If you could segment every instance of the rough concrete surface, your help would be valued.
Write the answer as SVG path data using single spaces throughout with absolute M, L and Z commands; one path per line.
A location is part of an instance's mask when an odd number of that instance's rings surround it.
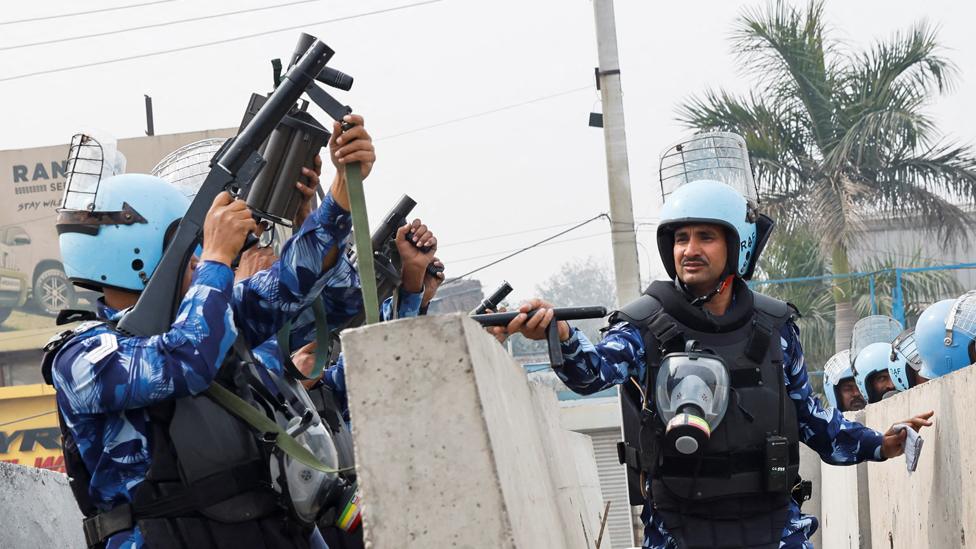
M 365 540 L 372 547 L 542 548 L 582 546 L 564 526 L 556 488 L 550 469 L 553 457 L 547 454 L 546 436 L 537 417 L 538 408 L 523 371 L 497 343 L 472 321 L 456 314 L 385 323 L 345 332 L 343 338 L 358 473 L 364 501 Z
M 863 533 L 861 529 L 862 525 L 861 516 L 867 514 L 861 511 L 862 503 L 866 505 L 869 498 L 865 495 L 868 468 L 870 464 L 865 463 L 854 466 L 833 466 L 821 462 L 821 536 L 822 548 L 859 549 L 870 547 L 870 532 L 866 519 Z M 847 419 L 863 423 L 865 419 L 865 412 L 845 413 Z
M 572 547 L 588 548 L 594 546 L 599 527 L 599 515 L 590 515 L 581 486 L 576 460 L 577 455 L 569 439 L 569 435 L 578 435 L 565 430 L 560 422 L 558 400 L 552 387 L 542 383 L 530 382 L 529 386 L 537 406 L 536 417 L 540 424 L 546 454 L 549 458 L 549 470 L 556 492 L 564 529 Z M 596 466 L 591 443 L 589 459 L 595 472 Z
M 604 510 L 604 499 L 600 483 L 599 474 L 591 437 L 582 433 L 567 432 L 568 441 L 572 452 L 575 457 L 574 461 L 576 465 L 579 488 L 582 494 L 584 506 L 583 514 L 585 518 L 583 522 L 588 525 L 588 532 L 594 532 L 598 536 Z M 601 548 L 611 548 L 608 532 L 604 532 Z M 590 535 L 588 547 L 595 547 L 594 535 Z
M 812 492 L 811 499 L 803 504 L 802 508 L 802 512 L 819 517 L 821 516 L 821 461 L 819 455 L 804 445 L 800 443 L 800 475 L 802 479 L 812 482 Z M 821 532 L 819 529 L 811 539 L 816 547 L 821 547 Z
M 939 548 L 958 548 L 976 546 L 976 409 L 973 398 L 976 393 L 976 368 L 971 367 L 927 383 L 868 407 L 866 411 L 867 424 L 880 430 L 924 411 L 935 410 L 935 425 L 920 432 L 925 442 L 916 472 L 909 476 L 903 457 L 871 464 L 868 470 L 870 494 L 870 525 L 873 547 L 889 549 L 926 547 Z
M 84 548 L 85 542 L 81 527 L 82 516 L 72 495 L 65 475 L 51 471 L 0 462 L 0 514 L 3 518 L 0 530 L 0 547 L 7 549 L 31 549 L 39 547 L 64 548 Z
M 906 469 L 905 458 L 900 457 L 881 463 L 870 462 L 854 467 L 823 467 L 823 547 L 872 547 L 876 549 L 921 548 L 964 548 L 976 544 L 976 447 L 976 406 L 972 405 L 976 387 L 976 368 L 971 367 L 868 406 L 854 418 L 881 431 L 918 413 L 935 410 L 935 426 L 921 430 L 925 441 L 917 470 L 910 476 Z

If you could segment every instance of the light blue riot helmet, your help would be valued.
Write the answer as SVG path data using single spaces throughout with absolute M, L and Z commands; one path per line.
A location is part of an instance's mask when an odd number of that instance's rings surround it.
M 124 174 L 97 181 L 94 186 L 88 185 L 82 190 L 69 179 L 62 204 L 85 204 L 81 207 L 60 209 L 57 222 L 59 241 L 65 273 L 74 284 L 91 290 L 100 291 L 107 286 L 139 292 L 143 290 L 162 257 L 166 238 L 176 227 L 189 206 L 189 201 L 178 189 L 159 178 L 141 174 Z
M 677 277 L 673 257 L 674 233 L 679 227 L 691 224 L 715 224 L 725 228 L 728 245 L 728 261 L 726 273 L 747 280 L 752 276 L 759 257 L 772 231 L 774 224 L 772 219 L 759 213 L 757 191 L 752 175 L 744 139 L 737 134 L 721 132 L 710 132 L 698 134 L 667 149 L 661 156 L 660 173 L 661 189 L 664 202 L 657 230 L 657 244 L 663 264 L 670 278 Z
M 940 301 L 928 307 L 919 318 L 915 331 L 916 343 L 922 364 L 919 374 L 928 379 L 937 378 L 970 365 L 976 362 L 976 350 L 973 343 L 976 338 L 976 292 L 970 291 L 959 298 Z
M 888 374 L 891 362 L 891 343 L 878 342 L 870 344 L 860 351 L 854 361 L 853 369 L 855 373 L 855 379 L 859 389 L 869 403 L 876 403 L 883 399 L 887 394 L 880 394 L 873 389 L 872 382 L 875 376 L 883 373 Z M 906 362 L 899 356 L 896 360 L 898 366 L 904 368 Z
M 888 370 L 893 383 L 898 391 L 905 391 L 918 384 L 918 372 L 921 367 L 921 360 L 917 348 L 914 329 L 909 328 L 903 332 L 893 341 Z
M 859 320 L 853 328 L 851 350 L 852 366 L 859 389 L 870 404 L 879 401 L 885 395 L 877 395 L 869 391 L 871 379 L 882 371 L 887 373 L 891 355 L 891 344 L 904 330 L 903 325 L 897 320 L 891 317 L 882 315 L 872 315 Z
M 839 352 L 832 357 L 824 364 L 824 391 L 830 407 L 838 410 L 841 399 L 837 389 L 840 383 L 848 379 L 854 379 L 854 374 L 851 363 L 850 356 L 850 349 Z

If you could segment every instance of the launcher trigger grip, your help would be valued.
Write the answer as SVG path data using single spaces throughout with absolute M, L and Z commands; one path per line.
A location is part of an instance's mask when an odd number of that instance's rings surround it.
M 559 337 L 558 320 L 554 317 L 546 329 L 550 366 L 554 369 L 561 368 L 564 364 L 563 355 L 561 349 L 561 342 Z

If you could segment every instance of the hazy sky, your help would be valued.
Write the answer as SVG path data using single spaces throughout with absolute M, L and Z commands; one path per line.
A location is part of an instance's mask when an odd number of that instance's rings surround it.
M 195 2 L 177 0 L 136 8 L 68 18 L 0 25 L 0 150 L 65 143 L 80 128 L 100 127 L 120 138 L 141 135 L 145 129 L 143 93 L 153 96 L 156 134 L 237 126 L 251 91 L 267 91 L 271 80 L 269 58 L 288 56 L 301 29 L 320 37 L 338 52 L 331 64 L 356 76 L 355 88 L 340 97 L 365 115 L 380 159 L 367 185 L 368 204 L 375 222 L 404 191 L 420 203 L 415 211 L 438 233 L 449 275 L 457 275 L 607 210 L 602 130 L 587 127 L 587 113 L 600 107 L 592 76 L 596 57 L 592 4 L 584 0 L 449 0 L 332 23 L 313 23 L 410 4 L 417 0 L 311 1 L 251 0 Z M 658 208 L 657 157 L 661 150 L 687 132 L 674 121 L 675 106 L 683 99 L 714 86 L 745 92 L 751 83 L 738 70 L 727 38 L 741 9 L 762 4 L 754 1 L 660 2 L 629 0 L 615 3 L 631 175 L 644 278 L 657 269 L 652 225 Z M 828 1 L 827 14 L 839 38 L 855 49 L 926 18 L 941 26 L 940 39 L 962 74 L 957 89 L 931 106 L 944 132 L 968 143 L 976 136 L 969 102 L 976 94 L 976 39 L 972 38 L 973 4 L 947 1 Z M 593 255 L 611 264 L 607 221 L 600 221 L 476 275 L 490 288 L 506 278 L 517 288 L 513 298 L 526 296 L 565 261 Z M 92 1 L 83 3 L 65 1 L 5 2 L 0 22 L 139 3 L 149 0 Z M 55 44 L 9 49 L 18 45 L 279 4 L 292 6 Z M 197 49 L 24 78 L 18 75 L 218 41 L 295 26 L 300 28 Z M 497 109 L 503 110 L 428 129 L 423 128 Z

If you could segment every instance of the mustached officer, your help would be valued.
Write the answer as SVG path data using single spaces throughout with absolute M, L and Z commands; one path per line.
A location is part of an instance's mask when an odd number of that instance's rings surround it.
M 654 282 L 639 299 L 613 313 L 602 340 L 595 345 L 563 321 L 558 327 L 566 364 L 555 372 L 575 392 L 588 395 L 619 384 L 623 393 L 625 445 L 619 448 L 631 479 L 631 503 L 643 503 L 644 548 L 747 548 L 812 547 L 808 539 L 819 525 L 814 517 L 802 514 L 790 491 L 798 483 L 799 442 L 808 444 L 829 464 L 846 464 L 890 458 L 903 452 L 905 433 L 886 435 L 844 419 L 839 411 L 825 411 L 810 388 L 792 305 L 752 292 L 746 284 L 774 224 L 759 212 L 744 140 L 735 134 L 700 134 L 667 150 L 662 159 L 662 190 L 666 196 L 656 237 L 660 256 L 671 280 Z M 534 339 L 542 339 L 553 312 L 546 311 L 527 320 L 523 313 L 506 328 Z M 539 299 L 522 305 L 520 312 L 553 307 Z M 929 423 L 930 412 L 906 421 L 917 429 Z
M 830 408 L 836 408 L 843 412 L 863 410 L 867 404 L 858 386 L 850 359 L 850 350 L 848 349 L 833 355 L 824 365 L 824 391 Z

